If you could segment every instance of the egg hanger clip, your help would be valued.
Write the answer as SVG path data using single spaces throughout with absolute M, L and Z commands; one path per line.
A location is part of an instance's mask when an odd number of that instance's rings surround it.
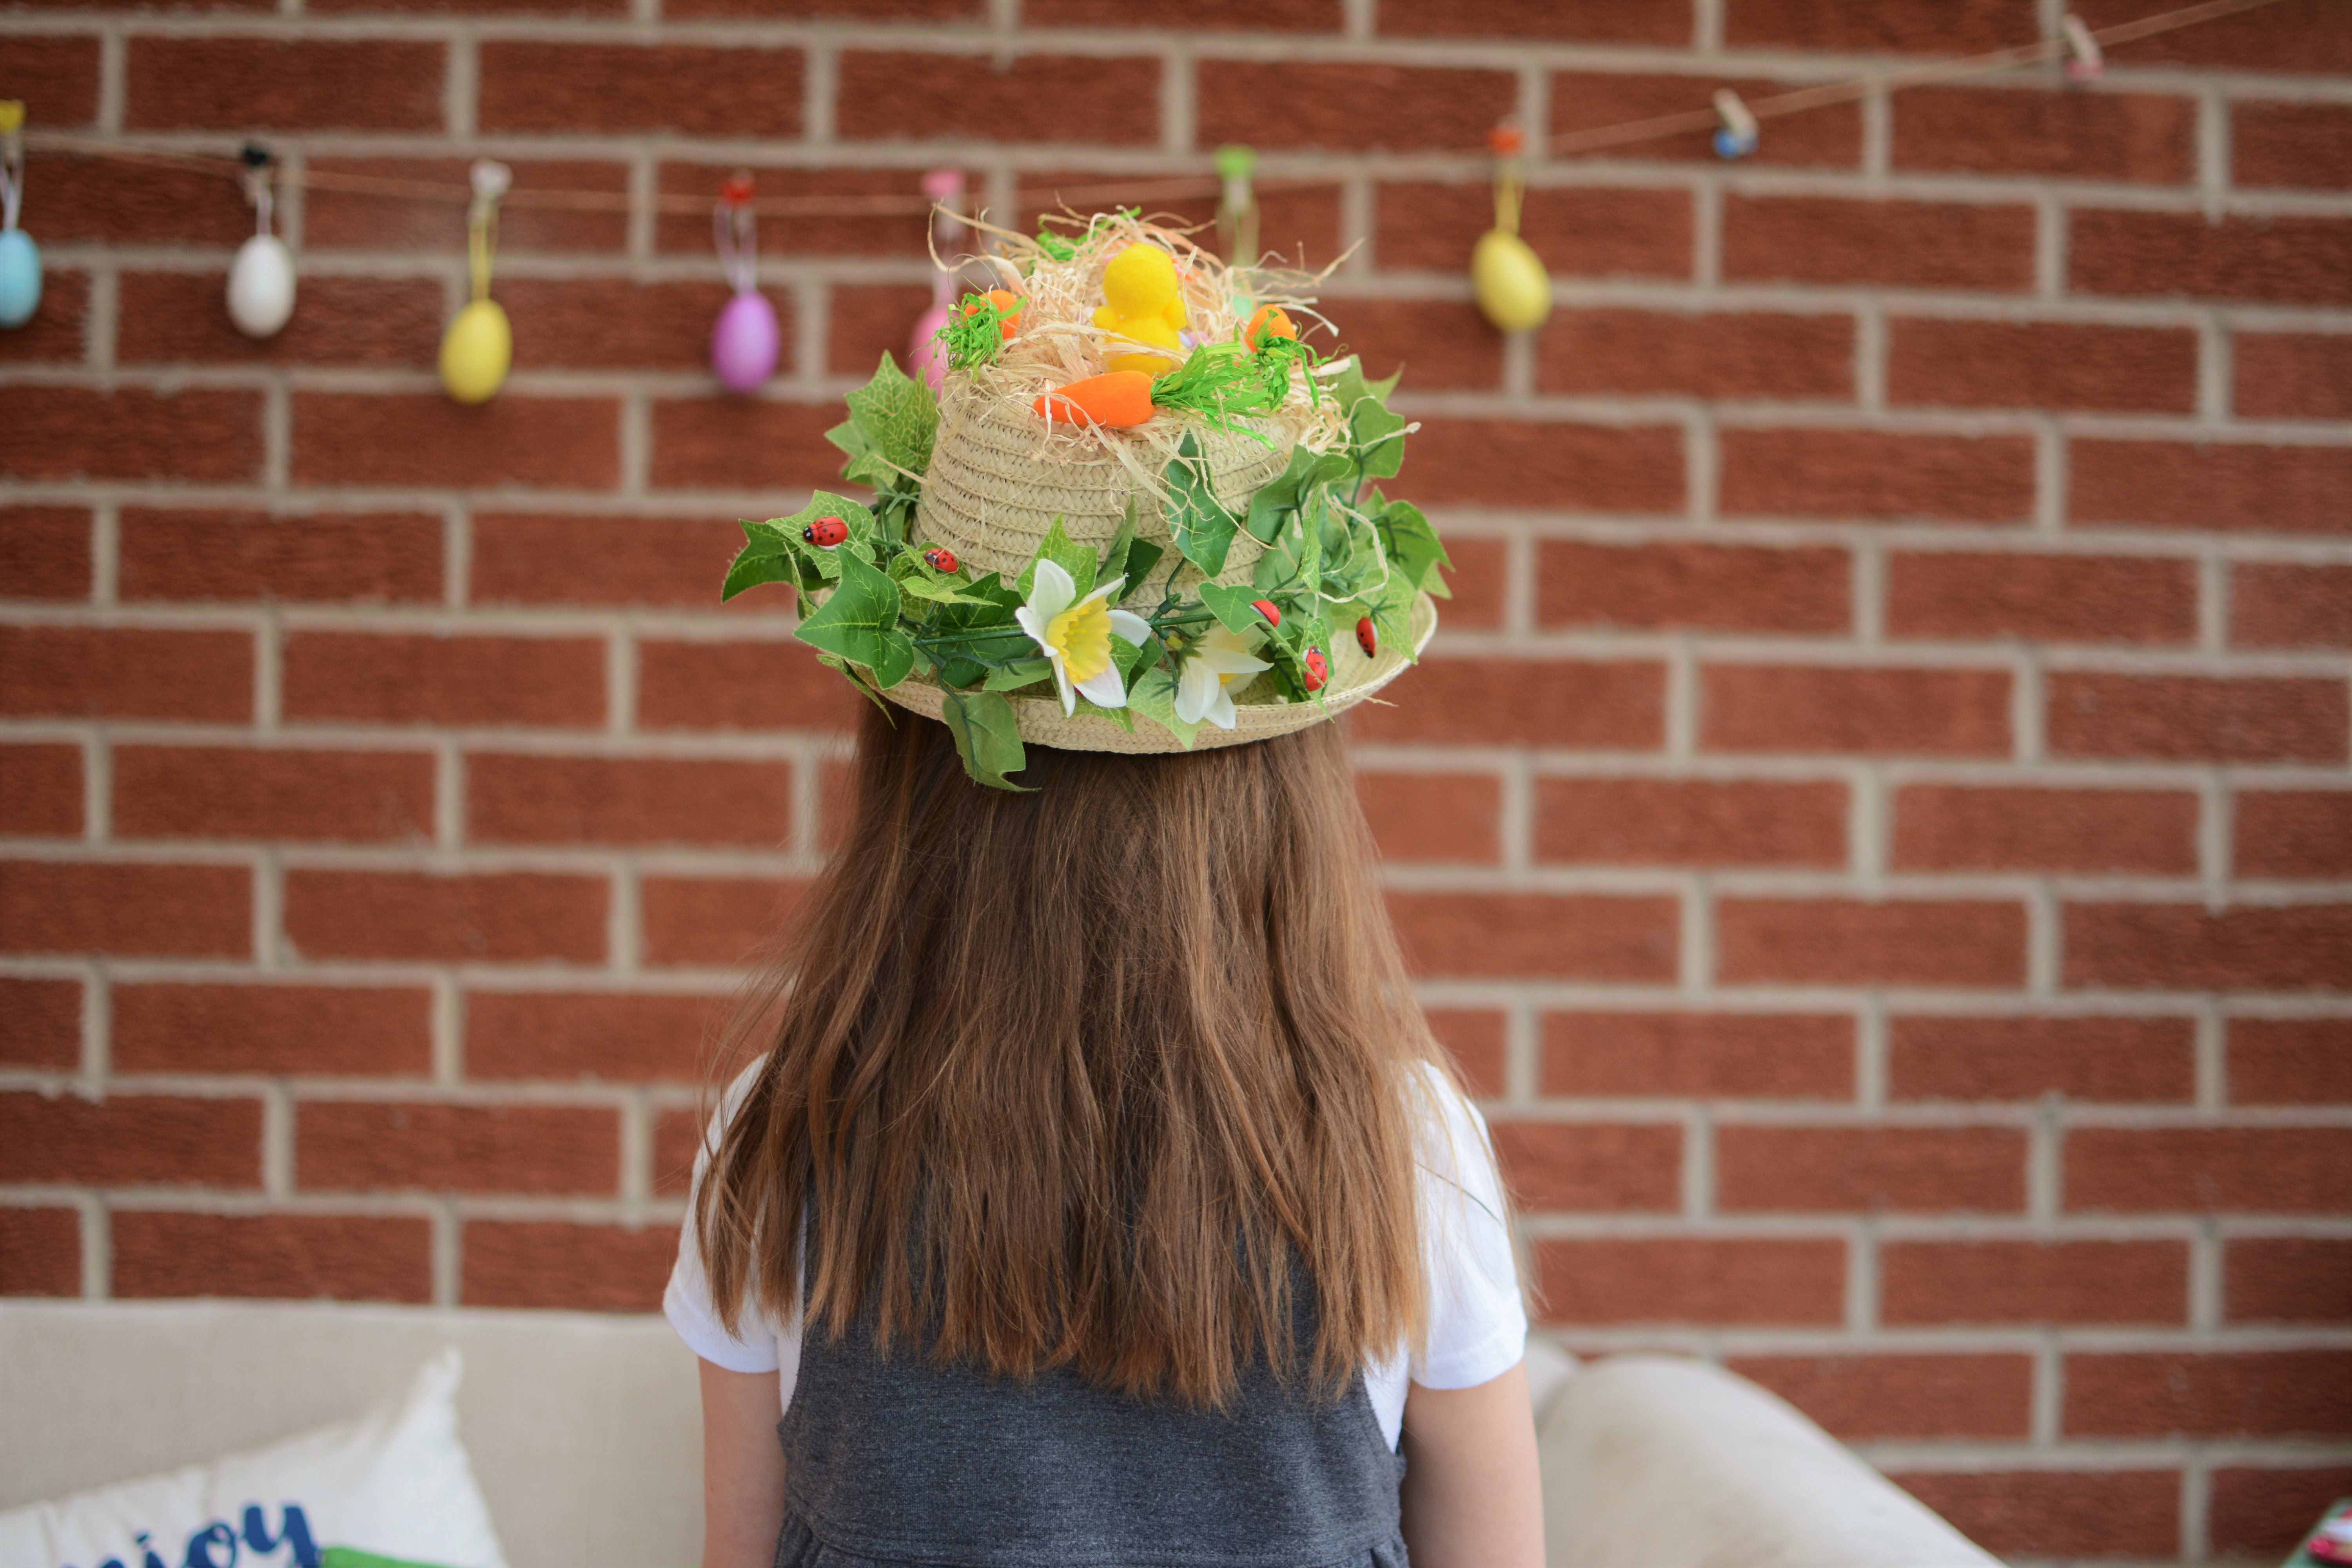
M 1496 157 L 1493 182 L 1496 223 L 1475 245 L 1471 264 L 1475 295 L 1481 310 L 1494 326 L 1506 332 L 1527 331 L 1538 326 L 1548 317 L 1552 302 L 1552 283 L 1538 257 L 1518 235 L 1525 191 L 1521 157 L 1525 136 L 1515 124 L 1498 125 L 1489 135 L 1489 146 Z
M 1711 100 L 1721 123 L 1713 137 L 1714 151 L 1725 160 L 1736 160 L 1750 156 L 1757 151 L 1760 138 L 1759 124 L 1754 113 L 1735 90 L 1727 87 L 1717 89 Z
M 1219 146 L 1214 154 L 1214 166 L 1223 184 L 1216 221 L 1218 234 L 1224 246 L 1229 268 L 1238 269 L 1253 267 L 1259 255 L 1259 211 L 1253 181 L 1257 158 L 1253 146 L 1234 143 Z
M 2067 47 L 2065 71 L 2070 80 L 2079 84 L 2099 80 L 2104 75 L 2103 51 L 2095 37 L 2079 16 L 2068 12 L 2062 20 L 2062 32 Z
M 247 142 L 241 152 L 241 184 L 257 215 L 256 233 L 242 244 L 233 261 L 226 284 L 226 306 L 233 322 L 246 335 L 257 339 L 271 337 L 285 326 L 294 308 L 296 283 L 292 257 L 281 239 L 273 234 L 272 154 L 258 143 Z
M 25 179 L 22 136 L 26 115 L 22 100 L 0 100 L 0 327 L 16 328 L 29 320 L 38 306 L 42 292 L 41 261 L 37 246 L 17 226 Z
M 949 322 L 961 286 L 960 269 L 941 264 L 941 253 L 951 249 L 962 237 L 965 224 L 956 211 L 966 196 L 966 179 L 961 169 L 943 168 L 928 171 L 922 177 L 921 189 L 929 201 L 930 244 L 934 266 L 931 305 L 916 322 L 909 343 L 908 363 L 936 392 L 943 384 L 946 362 L 936 334 Z
M 512 363 L 512 327 L 502 308 L 489 297 L 495 250 L 499 200 L 510 186 L 512 172 L 505 163 L 480 158 L 470 166 L 472 195 L 468 209 L 469 301 L 452 321 L 440 345 L 439 368 L 444 386 L 453 399 L 465 404 L 483 404 L 498 392 Z
M 757 288 L 757 243 L 753 177 L 749 170 L 738 170 L 724 182 L 713 210 L 714 242 L 731 296 L 713 324 L 709 356 L 714 376 L 729 390 L 741 395 L 755 392 L 775 371 L 781 353 L 781 328 L 773 306 Z

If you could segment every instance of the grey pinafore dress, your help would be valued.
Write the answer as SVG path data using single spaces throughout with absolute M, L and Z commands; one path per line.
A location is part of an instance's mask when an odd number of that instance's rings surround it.
M 779 1430 L 786 1458 L 787 1509 L 775 1568 L 875 1568 L 878 1565 L 972 1568 L 1406 1568 L 1397 1496 L 1404 1464 L 1383 1437 L 1360 1373 L 1344 1397 L 1319 1399 L 1282 1386 L 1262 1363 L 1244 1375 L 1240 1397 L 1223 1415 L 1128 1398 L 1065 1370 L 1023 1384 L 936 1363 L 900 1346 L 885 1359 L 864 1332 L 803 1334 L 797 1381 Z

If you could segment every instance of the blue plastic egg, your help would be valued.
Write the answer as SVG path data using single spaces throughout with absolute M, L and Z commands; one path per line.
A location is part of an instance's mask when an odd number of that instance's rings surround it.
M 38 247 L 23 230 L 10 229 L 0 232 L 0 327 L 16 328 L 28 321 L 38 306 L 42 291 L 42 273 Z
M 775 370 L 782 344 L 779 321 L 772 303 L 758 291 L 737 292 L 714 323 L 710 345 L 710 363 L 719 381 L 730 391 L 745 394 L 756 391 Z

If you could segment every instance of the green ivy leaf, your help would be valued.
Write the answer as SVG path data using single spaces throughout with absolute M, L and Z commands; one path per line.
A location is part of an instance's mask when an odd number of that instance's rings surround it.
M 1453 565 L 1437 534 L 1418 508 L 1402 500 L 1385 500 L 1376 490 L 1373 494 L 1372 521 L 1387 558 L 1417 586 L 1440 596 L 1450 596 L 1434 568 Z
M 722 601 L 729 600 L 751 587 L 770 582 L 788 582 L 800 585 L 801 563 L 797 538 L 787 538 L 774 523 L 742 520 L 740 523 L 747 538 L 745 545 L 731 563 L 722 586 Z
M 839 550 L 841 584 L 825 602 L 801 622 L 795 636 L 815 647 L 867 668 L 882 689 L 893 687 L 912 670 L 916 654 L 913 643 L 898 625 L 900 607 L 899 590 L 890 578 L 866 563 L 857 552 Z
M 1036 560 L 1052 559 L 1067 572 L 1076 586 L 1076 597 L 1082 599 L 1091 592 L 1097 581 L 1097 560 L 1091 550 L 1072 541 L 1066 532 L 1061 516 L 1057 513 L 1028 566 L 1024 567 L 1016 585 L 1024 602 L 1033 594 Z
M 1228 586 L 1208 582 L 1201 584 L 1199 591 L 1202 603 L 1227 629 L 1245 636 L 1270 629 L 1268 620 L 1255 607 L 1255 601 L 1264 595 L 1255 586 Z
M 950 690 L 943 693 L 942 718 L 950 729 L 970 775 L 985 785 L 1017 793 L 1031 793 L 1026 787 L 1012 784 L 1007 776 L 1025 768 L 1025 753 L 1010 701 L 1002 694 L 992 692 L 971 693 Z
M 1208 576 L 1221 573 L 1240 520 L 1218 500 L 1208 483 L 1208 467 L 1194 433 L 1188 431 L 1182 438 L 1177 455 L 1163 472 L 1169 493 L 1165 507 L 1174 544 L 1184 558 Z
M 1412 613 L 1418 591 L 1402 571 L 1393 571 L 1366 604 L 1364 611 L 1371 616 L 1380 648 L 1402 650 L 1409 661 L 1418 662 L 1412 647 Z
M 927 384 L 906 376 L 886 351 L 870 383 L 845 396 L 853 419 L 866 437 L 873 451 L 898 468 L 919 476 L 928 471 L 938 420 L 937 401 Z
M 1008 664 L 988 670 L 984 682 L 985 689 L 992 691 L 1011 691 L 1050 679 L 1052 675 L 1052 663 L 1043 657 Z
M 1119 529 L 1103 560 L 1100 571 L 1102 578 L 1123 577 L 1125 585 L 1114 595 L 1114 603 L 1123 604 L 1139 592 L 1147 577 L 1166 553 L 1158 543 L 1135 538 L 1137 513 L 1135 498 L 1130 494 Z
M 1176 714 L 1175 702 L 1178 682 L 1175 672 L 1163 664 L 1149 668 L 1129 688 L 1129 707 L 1174 734 L 1186 751 L 1192 748 L 1200 725 L 1184 723 Z
M 1347 453 L 1318 453 L 1302 445 L 1294 447 L 1286 471 L 1254 494 L 1244 525 L 1261 542 L 1271 543 L 1283 524 L 1300 506 L 1302 498 L 1319 486 L 1347 480 L 1354 468 Z

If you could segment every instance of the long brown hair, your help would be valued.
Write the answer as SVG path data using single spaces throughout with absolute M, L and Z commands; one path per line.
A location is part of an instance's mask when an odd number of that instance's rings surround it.
M 1312 1300 L 1311 1383 L 1337 1389 L 1365 1362 L 1419 1341 L 1427 1314 L 1416 1227 L 1413 1129 L 1438 1052 L 1407 985 L 1338 726 L 1181 755 L 1146 757 L 1030 748 L 1020 795 L 975 785 L 940 723 L 875 713 L 860 735 L 853 826 L 745 998 L 722 1060 L 767 1050 L 700 1183 L 695 1213 L 714 1302 L 731 1331 L 747 1301 L 786 1313 L 804 1285 L 805 1331 L 839 1334 L 864 1313 L 882 1347 L 903 1334 L 937 1354 L 1021 1378 L 1068 1365 L 1100 1385 L 1214 1407 L 1228 1401 L 1244 1362 L 1260 1352 L 1287 1379 L 1303 1359 L 1293 1324 Z

